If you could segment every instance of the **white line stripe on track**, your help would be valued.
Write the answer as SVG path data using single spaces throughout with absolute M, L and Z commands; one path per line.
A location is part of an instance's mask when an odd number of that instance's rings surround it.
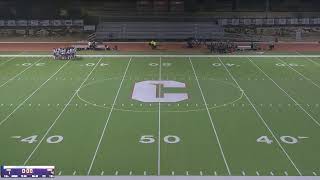
M 277 138 L 274 133 L 264 119 L 261 115 L 245 92 L 246 91 L 242 91 L 245 93 L 243 93 L 246 98 L 251 105 L 254 110 L 262 122 L 268 130 L 275 140 L 281 149 L 293 166 L 299 174 L 301 177 L 302 175 L 302 174 L 293 161 L 287 152 L 281 144 Z M 230 76 L 240 89 L 242 89 L 238 82 L 237 81 L 225 65 L 220 58 L 218 58 L 220 62 L 223 66 Z
M 120 92 L 121 88 L 126 76 L 127 72 L 132 60 L 132 58 L 131 57 L 128 63 L 123 76 L 117 92 L 115 97 L 111 108 L 106 121 L 100 138 L 94 154 L 89 168 L 87 174 L 88 176 L 90 173 L 95 160 L 103 138 L 107 127 L 112 113 L 114 109 L 114 107 L 118 98 L 118 96 Z
M 91 75 L 92 73 L 100 63 L 102 59 L 102 57 L 90 72 L 84 80 L 76 91 L 71 97 L 67 104 L 64 107 L 57 117 L 51 125 L 47 130 L 45 134 L 44 134 L 42 138 L 33 150 L 26 160 L 25 160 L 24 164 L 25 166 L 36 151 L 45 138 L 49 133 L 54 126 L 58 120 L 60 118 L 76 95 L 79 89 L 81 88 Z M 69 60 L 66 64 L 69 62 L 70 62 Z
M 11 78 L 1 85 L 0 84 L 0 88 L 4 86 L 8 83 L 13 80 L 17 77 L 23 73 L 27 70 L 34 66 L 35 64 L 42 60 L 42 57 L 41 59 L 37 61 L 31 65 L 26 68 L 22 71 L 17 74 L 13 77 Z
M 298 106 L 299 106 L 301 110 L 305 112 L 314 122 L 315 123 L 320 127 L 320 123 L 310 114 L 292 97 L 282 88 L 267 74 L 255 63 L 249 58 L 250 62 L 255 66 L 267 77 L 282 91 Z
M 52 75 L 43 83 L 34 91 L 21 103 L 5 118 L 0 122 L 0 126 L 10 118 L 24 103 L 28 100 L 43 87 L 49 80 L 53 77 L 63 68 L 71 61 L 69 61 L 67 62 L 62 66 Z
M 227 170 L 229 175 L 231 175 L 231 172 L 227 161 L 225 157 L 225 153 L 224 152 L 221 144 L 220 141 L 218 134 L 216 130 L 216 128 L 213 122 L 213 119 L 209 110 L 206 99 L 205 98 L 201 87 L 200 84 L 199 80 L 193 65 L 191 58 L 189 56 L 189 61 L 191 65 L 194 75 L 196 79 L 197 84 L 201 94 L 203 100 L 211 123 L 212 128 L 216 137 L 217 143 L 218 141 L 219 148 L 225 164 Z
M 296 72 L 298 74 L 305 79 L 309 81 L 314 85 L 320 89 L 320 85 L 319 85 L 312 80 L 301 73 L 297 70 L 281 59 L 279 58 L 277 58 L 279 61 L 283 63 L 289 65 L 286 67 L 288 67 L 292 70 Z

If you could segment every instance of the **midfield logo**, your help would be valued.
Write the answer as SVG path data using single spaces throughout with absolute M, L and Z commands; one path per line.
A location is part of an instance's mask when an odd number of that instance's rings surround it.
M 135 83 L 134 89 L 132 95 L 132 99 L 137 100 L 143 102 L 149 102 L 147 103 L 156 102 L 178 102 L 189 99 L 188 98 L 188 94 L 186 93 L 166 93 L 165 90 L 172 88 L 186 88 L 186 87 L 185 83 L 174 81 L 165 81 L 159 80 L 157 81 L 144 81 Z

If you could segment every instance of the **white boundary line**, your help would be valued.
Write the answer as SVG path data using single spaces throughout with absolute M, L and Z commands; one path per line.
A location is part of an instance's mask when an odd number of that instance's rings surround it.
M 0 126 L 10 118 L 12 114 L 13 114 L 28 100 L 36 93 L 53 77 L 64 67 L 71 61 L 68 61 L 62 66 L 52 75 L 43 83 L 34 91 L 21 103 L 5 118 L 0 122 Z
M 183 54 L 177 55 L 172 55 L 168 54 L 166 55 L 162 55 L 160 54 L 156 55 L 148 54 L 150 55 L 140 54 L 112 54 L 107 54 L 103 55 L 77 55 L 78 57 L 95 58 L 117 57 L 135 58 L 136 57 L 153 57 L 157 58 L 162 57 L 167 57 L 180 58 L 178 57 L 185 58 L 189 57 L 193 58 L 210 57 L 244 57 L 242 58 L 251 57 L 259 57 L 263 58 L 270 57 L 276 57 L 280 58 L 283 57 L 283 58 L 287 57 L 298 58 L 296 57 L 307 58 L 319 58 L 320 56 L 320 55 L 272 55 L 199 55 L 185 54 L 184 56 Z M 12 55 L 8 54 L 6 55 L 2 54 L 4 55 L 0 55 L 0 57 L 10 57 L 14 58 L 19 57 L 28 57 L 32 58 L 47 57 L 51 57 L 53 56 L 48 54 L 46 55 L 33 54 L 19 55 Z
M 320 123 L 312 116 L 300 105 L 297 101 L 293 98 L 282 88 L 267 74 L 255 63 L 249 58 L 248 58 L 253 65 L 254 65 L 267 77 L 282 91 L 297 105 L 299 106 L 301 110 L 305 112 L 320 128 Z
M 158 105 L 158 158 L 157 156 L 158 160 L 158 165 L 157 163 L 158 171 L 158 176 L 162 175 L 161 174 L 161 102 L 159 102 Z M 162 60 L 160 56 L 159 67 L 159 81 L 161 81 L 162 73 Z M 161 93 L 161 88 L 159 88 L 159 96 Z
M 56 123 L 61 116 L 65 111 L 69 105 L 76 95 L 78 90 L 81 88 L 88 79 L 92 73 L 100 63 L 102 59 L 102 57 L 96 64 L 94 67 L 87 76 L 81 84 L 80 86 L 76 91 L 71 97 L 67 104 L 64 107 L 52 124 L 47 130 L 45 134 L 44 134 L 42 138 L 33 150 L 26 160 L 25 159 L 24 165 L 26 165 L 32 156 L 38 148 L 45 138 L 49 133 Z M 69 60 L 68 62 L 70 62 Z
M 129 67 L 131 63 L 132 59 L 131 57 L 128 63 L 125 71 L 120 84 L 117 92 L 115 97 L 111 108 L 109 113 L 105 124 L 100 138 L 97 146 L 93 157 L 89 168 L 87 174 L 88 175 L 90 174 L 92 167 L 96 158 L 96 156 L 98 152 L 103 138 L 110 119 L 112 113 L 119 94 L 123 83 Z
M 299 174 L 301 177 L 302 175 L 302 174 L 293 161 L 289 155 L 279 141 L 269 126 L 261 115 L 245 92 L 244 90 L 244 95 L 250 104 L 265 126 L 273 137 L 277 143 L 288 159 Z M 225 65 L 220 58 L 218 58 L 220 62 L 233 80 L 238 86 L 240 89 L 241 87 L 237 81 Z
M 288 65 L 289 64 L 278 57 L 277 58 L 278 60 L 283 63 L 287 65 L 287 68 L 288 67 L 292 70 L 296 72 L 298 74 L 305 79 L 309 81 L 314 85 L 320 89 L 320 85 L 319 85 L 313 81 L 309 78 L 304 75 L 294 68 L 289 65 Z
M 229 175 L 231 175 L 231 172 L 229 166 L 225 157 L 225 155 L 221 144 L 220 141 L 219 137 L 214 124 L 213 121 L 212 117 L 209 110 L 206 99 L 205 98 L 201 87 L 195 70 L 191 59 L 189 56 L 189 61 L 191 65 L 194 75 L 196 79 L 197 83 L 199 89 L 204 103 L 207 111 L 208 116 L 210 120 L 212 128 L 216 137 L 216 139 L 218 143 L 220 151 L 224 161 L 226 167 Z
M 7 81 L 1 85 L 0 84 L 0 88 L 4 86 L 8 83 L 13 80 L 17 77 L 23 73 L 27 70 L 34 66 L 34 65 L 43 59 L 44 58 L 39 58 L 41 59 L 37 61 L 31 65 L 26 68 L 22 71 L 17 74 L 13 77 L 11 78 Z

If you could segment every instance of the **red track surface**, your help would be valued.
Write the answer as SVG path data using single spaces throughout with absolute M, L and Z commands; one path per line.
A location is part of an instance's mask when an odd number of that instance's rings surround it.
M 59 42 L 2 42 L 0 45 L 0 51 L 50 51 L 54 48 L 71 46 L 75 44 L 81 44 L 85 45 L 87 43 Z M 273 51 L 292 52 L 298 51 L 299 52 L 309 52 L 314 51 L 320 52 L 320 44 L 313 42 L 306 42 L 304 43 L 277 43 Z M 166 52 L 164 51 L 177 52 L 209 52 L 205 47 L 199 48 L 187 48 L 185 43 L 179 43 L 175 42 L 171 43 L 169 41 L 165 43 L 160 43 L 158 51 Z M 153 50 L 149 47 L 147 43 L 135 43 L 129 42 L 131 43 L 108 43 L 108 45 L 112 47 L 116 45 L 118 46 L 120 52 L 127 52 L 131 51 L 137 52 L 141 51 L 146 52 L 150 51 L 151 52 L 157 51 L 157 50 Z M 261 46 L 263 51 L 268 49 L 268 43 L 262 43 Z

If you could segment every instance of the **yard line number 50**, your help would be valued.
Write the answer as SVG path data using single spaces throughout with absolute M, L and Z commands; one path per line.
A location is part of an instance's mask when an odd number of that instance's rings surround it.
M 143 135 L 142 137 L 141 135 L 139 142 L 143 144 L 150 144 L 155 143 L 156 140 L 154 136 L 152 135 Z M 163 141 L 168 144 L 175 144 L 180 142 L 181 140 L 178 136 L 172 135 L 168 135 L 163 138 Z

